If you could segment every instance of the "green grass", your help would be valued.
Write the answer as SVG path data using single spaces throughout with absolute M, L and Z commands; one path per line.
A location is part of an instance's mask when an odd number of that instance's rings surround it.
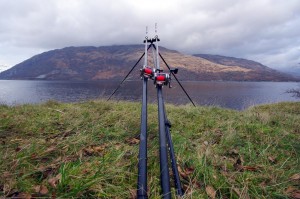
M 135 138 L 139 138 L 141 104 L 137 103 L 94 101 L 70 104 L 50 101 L 42 105 L 0 106 L 0 196 L 10 197 L 25 194 L 36 197 L 83 198 L 134 198 L 137 178 L 138 150 L 139 146 Z M 290 198 L 300 187 L 299 179 L 290 178 L 300 172 L 300 102 L 295 103 L 283 103 L 253 107 L 242 112 L 214 107 L 199 107 L 166 105 L 169 119 L 172 123 L 172 136 L 183 186 L 186 192 L 184 198 L 207 198 L 212 195 L 206 191 L 206 187 L 213 187 L 217 198 Z M 148 105 L 148 182 L 150 198 L 160 198 L 158 129 L 156 105 Z M 37 190 L 39 186 L 45 188 L 44 192 Z M 173 188 L 171 194 L 175 196 Z

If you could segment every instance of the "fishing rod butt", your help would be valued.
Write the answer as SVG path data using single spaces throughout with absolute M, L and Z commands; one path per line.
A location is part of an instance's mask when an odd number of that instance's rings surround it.
M 160 176 L 163 198 L 169 198 L 171 197 L 170 186 L 170 181 L 168 161 L 168 151 L 166 134 L 165 129 L 165 117 L 163 100 L 162 91 L 162 85 L 157 85 L 157 92 L 158 110 L 159 130 L 159 144 L 160 164 Z

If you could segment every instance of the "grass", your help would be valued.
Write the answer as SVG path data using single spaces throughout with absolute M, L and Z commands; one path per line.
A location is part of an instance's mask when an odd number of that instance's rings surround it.
M 138 145 L 140 122 L 140 111 L 141 107 L 139 103 L 94 101 L 73 104 L 50 101 L 42 105 L 0 106 L 0 179 L 0 196 L 7 197 L 23 197 L 94 198 L 135 198 L 136 190 L 138 155 Z M 300 188 L 299 184 L 300 166 L 300 102 L 295 103 L 283 103 L 253 107 L 241 112 L 213 107 L 199 107 L 166 105 L 168 116 L 172 124 L 172 136 L 182 183 L 185 193 L 184 198 L 295 198 Z M 148 180 L 150 198 L 161 198 L 160 191 L 158 145 L 157 110 L 156 105 L 149 105 L 148 110 Z M 175 192 L 172 188 L 172 196 Z

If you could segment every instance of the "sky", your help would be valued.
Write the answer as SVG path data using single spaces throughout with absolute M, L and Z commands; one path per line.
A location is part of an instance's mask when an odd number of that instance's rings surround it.
M 51 50 L 71 46 L 101 46 L 110 45 L 141 44 L 145 36 L 146 25 L 148 28 L 148 37 L 155 37 L 155 23 L 157 23 L 158 30 L 157 34 L 161 40 L 160 45 L 187 54 L 215 54 L 250 59 L 276 69 L 283 69 L 293 67 L 300 68 L 300 0 L 166 0 L 46 0 L 0 0 L 0 67 L 7 69 L 37 54 Z

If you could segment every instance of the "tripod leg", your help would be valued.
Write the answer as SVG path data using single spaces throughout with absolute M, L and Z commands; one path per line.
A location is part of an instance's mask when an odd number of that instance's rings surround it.
M 182 196 L 183 194 L 180 179 L 178 170 L 177 165 L 177 163 L 175 155 L 174 149 L 170 132 L 170 124 L 168 120 L 167 119 L 166 114 L 165 112 L 166 130 L 166 135 L 169 148 L 170 158 L 171 162 L 172 170 L 174 177 L 174 181 L 176 192 L 177 195 Z

